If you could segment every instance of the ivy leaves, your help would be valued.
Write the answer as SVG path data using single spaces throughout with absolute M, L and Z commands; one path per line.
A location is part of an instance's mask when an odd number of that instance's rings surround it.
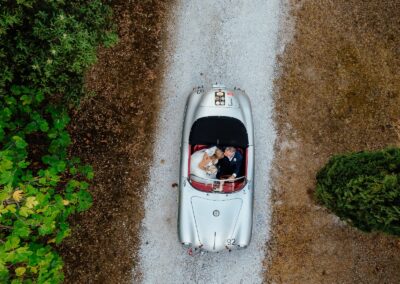
M 65 107 L 51 104 L 43 104 L 43 93 L 23 86 L 12 86 L 10 94 L 1 98 L 0 103 L 3 107 L 0 113 L 1 139 L 3 147 L 0 151 L 0 238 L 2 242 L 0 246 L 0 282 L 17 281 L 24 279 L 34 279 L 46 281 L 62 280 L 62 261 L 52 248 L 51 244 L 60 244 L 71 232 L 67 219 L 70 214 L 87 210 L 91 205 L 92 201 L 91 196 L 88 192 L 88 181 L 93 178 L 93 172 L 91 167 L 80 163 L 79 158 L 68 159 L 67 148 L 72 143 L 66 128 L 70 120 Z M 37 149 L 37 144 L 31 143 L 33 135 L 39 136 L 42 146 L 42 156 L 33 163 L 29 158 Z
M 58 272 L 62 269 L 62 260 L 58 255 L 54 253 L 52 248 L 48 245 L 44 246 L 36 243 L 22 244 L 20 239 L 14 236 L 10 236 L 5 245 L 0 247 L 0 279 L 9 279 L 10 275 L 13 275 L 13 279 L 12 283 L 24 283 L 22 282 L 32 283 L 31 279 L 35 279 L 37 283 L 60 283 L 63 279 L 63 275 Z M 10 271 L 7 266 L 8 262 L 14 264 L 14 268 Z
M 89 181 L 94 177 L 92 167 L 83 164 L 76 158 L 69 158 L 67 151 L 71 141 L 67 128 L 69 122 L 68 107 L 73 107 L 84 94 L 83 76 L 88 67 L 95 62 L 97 46 L 101 44 L 109 46 L 117 41 L 111 20 L 111 9 L 100 0 L 88 1 L 55 1 L 19 0 L 17 1 L 2 1 L 0 8 L 0 283 L 58 283 L 63 281 L 62 261 L 52 246 L 59 244 L 70 234 L 71 230 L 68 224 L 68 217 L 72 214 L 86 210 L 92 205 L 92 198 L 88 191 Z
M 66 129 L 70 119 L 64 107 L 49 104 L 42 106 L 42 101 L 41 93 L 24 87 L 13 86 L 12 94 L 0 101 L 5 107 L 0 114 L 2 120 L 2 142 L 4 146 L 0 151 L 0 240 L 0 282 L 7 282 L 12 279 L 17 282 L 23 279 L 40 279 L 44 281 L 62 280 L 62 261 L 52 248 L 51 244 L 60 244 L 71 232 L 67 219 L 70 214 L 86 210 L 92 205 L 92 198 L 88 191 L 89 185 L 87 181 L 93 179 L 93 171 L 90 166 L 81 164 L 79 159 L 75 158 L 69 159 L 67 155 L 67 149 L 71 142 L 69 135 Z M 36 150 L 37 145 L 28 141 L 32 140 L 31 135 L 39 136 L 44 144 L 46 151 L 41 150 L 43 156 L 32 164 L 28 157 Z

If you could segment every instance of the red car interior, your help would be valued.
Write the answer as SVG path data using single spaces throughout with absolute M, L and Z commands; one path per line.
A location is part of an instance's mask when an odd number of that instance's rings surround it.
M 246 179 L 242 179 L 234 182 L 225 182 L 222 188 L 222 193 L 230 193 L 238 191 L 242 189 L 246 184 Z M 219 189 L 219 184 L 214 182 L 208 183 L 203 183 L 190 179 L 190 183 L 195 189 L 206 192 L 212 192 L 217 189 Z M 198 144 L 193 146 L 189 145 L 188 174 L 190 177 L 190 160 L 191 154 L 197 151 L 210 147 L 209 145 Z M 246 176 L 247 172 L 247 148 L 245 155 L 242 148 L 236 147 L 237 151 L 241 153 L 245 161 L 244 165 L 242 167 L 243 175 Z

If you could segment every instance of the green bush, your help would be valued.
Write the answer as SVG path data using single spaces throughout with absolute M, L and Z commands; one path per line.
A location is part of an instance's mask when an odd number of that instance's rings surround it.
M 28 88 L 18 87 L 12 87 L 10 95 L 4 97 L 1 102 L 0 119 L 2 134 L 0 138 L 2 145 L 0 155 L 0 281 L 36 279 L 40 283 L 47 281 L 56 283 L 62 280 L 62 262 L 60 258 L 53 250 L 50 244 L 59 244 L 70 232 L 67 219 L 71 213 L 83 211 L 91 206 L 91 197 L 87 190 L 89 184 L 85 181 L 93 178 L 93 172 L 89 166 L 81 165 L 78 159 L 67 159 L 67 148 L 71 142 L 68 133 L 65 128 L 70 120 L 67 113 L 60 107 L 48 104 L 43 108 L 38 107 L 42 104 L 44 97 L 42 93 Z M 41 160 L 32 163 L 32 155 L 39 150 Z M 26 142 L 35 137 L 39 138 L 41 145 Z
M 110 9 L 99 0 L 87 1 L 53 1 L 25 0 L 11 1 L 0 0 L 0 283 L 60 283 L 63 279 L 63 262 L 53 247 L 70 234 L 68 218 L 71 214 L 84 211 L 90 207 L 92 200 L 88 190 L 89 182 L 93 177 L 93 172 L 90 166 L 81 164 L 78 158 L 69 157 L 67 152 L 71 141 L 67 128 L 69 121 L 67 105 L 74 106 L 84 94 L 83 85 L 83 76 L 88 67 L 96 61 L 96 50 L 99 44 L 109 45 L 116 41 L 116 37 L 112 30 Z
M 379 231 L 394 235 L 400 235 L 400 149 L 387 149 L 382 151 L 370 152 L 362 152 L 336 156 L 332 157 L 326 166 L 320 170 L 317 176 L 317 186 L 315 194 L 318 200 L 343 220 L 362 230 L 367 232 L 374 231 Z
M 60 95 L 70 101 L 77 102 L 83 94 L 83 73 L 96 59 L 96 48 L 101 43 L 108 46 L 116 42 L 116 35 L 112 31 L 110 8 L 99 0 L 90 1 L 80 0 L 18 0 L 0 0 L 0 96 L 7 94 L 10 86 L 16 83 L 23 86 L 28 86 L 33 89 L 40 90 L 45 94 Z

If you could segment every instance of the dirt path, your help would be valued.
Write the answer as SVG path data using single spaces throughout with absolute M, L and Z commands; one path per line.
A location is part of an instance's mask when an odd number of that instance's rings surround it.
M 141 232 L 140 267 L 133 272 L 138 275 L 133 282 L 143 275 L 143 283 L 158 283 L 161 278 L 163 283 L 262 283 L 262 275 L 265 244 L 269 236 L 270 211 L 269 200 L 269 182 L 268 175 L 272 159 L 275 134 L 272 119 L 273 100 L 272 95 L 275 59 L 276 58 L 278 25 L 281 8 L 279 0 L 262 1 L 234 0 L 226 0 L 220 1 L 208 0 L 179 1 L 172 11 L 169 41 L 171 45 L 167 57 L 167 67 L 162 88 L 163 103 L 160 114 L 153 160 L 145 205 L 145 215 Z M 179 162 L 179 148 L 184 107 L 186 99 L 193 87 L 200 85 L 209 87 L 215 82 L 223 83 L 229 87 L 238 86 L 246 90 L 252 103 L 255 127 L 256 165 L 255 211 L 252 243 L 246 250 L 203 255 L 189 256 L 186 251 L 180 244 L 177 237 L 177 189 L 170 186 L 178 180 Z
M 139 240 L 138 232 L 143 215 L 143 190 L 146 182 L 153 151 L 152 145 L 155 119 L 159 106 L 158 94 L 159 90 L 158 76 L 162 68 L 159 59 L 162 51 L 163 21 L 168 1 L 111 1 L 113 7 L 120 40 L 117 46 L 111 49 L 100 49 L 98 53 L 98 62 L 88 74 L 86 80 L 89 90 L 95 91 L 97 95 L 84 101 L 80 110 L 73 114 L 71 128 L 74 145 L 72 153 L 94 166 L 95 178 L 90 189 L 95 200 L 91 210 L 72 219 L 73 233 L 62 246 L 62 254 L 65 264 L 66 283 L 130 283 L 132 268 L 137 262 L 136 254 Z
M 391 145 L 400 145 L 396 127 L 400 113 L 400 49 L 400 2 L 375 0 L 366 1 L 350 0 L 334 1 L 292 1 L 296 23 L 295 39 L 288 47 L 282 62 L 283 74 L 278 83 L 279 91 L 276 98 L 276 116 L 278 128 L 277 155 L 275 165 L 273 202 L 274 206 L 272 249 L 272 257 L 266 278 L 270 283 L 400 283 L 400 239 L 379 234 L 366 234 L 345 225 L 334 216 L 315 204 L 312 197 L 315 185 L 315 175 L 332 154 L 369 149 L 377 149 Z

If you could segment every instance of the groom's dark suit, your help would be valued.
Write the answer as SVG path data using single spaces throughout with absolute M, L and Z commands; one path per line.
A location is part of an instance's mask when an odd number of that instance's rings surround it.
M 232 159 L 230 161 L 229 158 L 225 156 L 223 159 L 219 160 L 217 165 L 218 167 L 218 171 L 217 176 L 218 180 L 221 176 L 227 175 L 231 175 L 235 173 L 236 177 L 239 177 L 241 173 L 242 159 L 243 160 L 242 154 L 238 151 L 236 151 Z

